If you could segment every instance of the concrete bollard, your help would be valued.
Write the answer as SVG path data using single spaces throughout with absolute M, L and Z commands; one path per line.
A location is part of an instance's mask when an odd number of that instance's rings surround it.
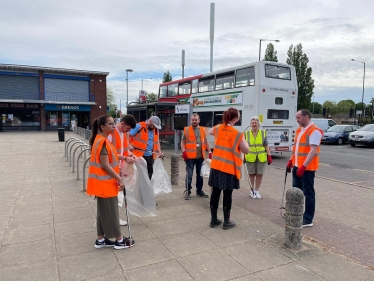
M 300 250 L 302 243 L 302 235 L 301 230 L 303 222 L 304 202 L 304 195 L 302 191 L 298 188 L 293 187 L 292 189 L 287 190 L 286 194 L 285 221 L 285 241 L 284 245 L 288 248 L 292 250 Z
M 171 157 L 171 185 L 178 185 L 179 183 L 179 155 L 174 153 Z

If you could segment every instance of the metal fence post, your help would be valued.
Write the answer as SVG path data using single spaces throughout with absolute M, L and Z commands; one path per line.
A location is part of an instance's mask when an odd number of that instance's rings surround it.
M 87 148 L 80 152 L 79 156 L 78 154 L 77 163 L 77 180 L 79 180 L 79 161 L 81 157 L 81 156 L 83 152 L 86 156 L 86 151 L 89 150 L 91 150 L 91 147 L 90 147 L 88 148 Z M 89 159 L 91 156 L 92 155 L 89 155 Z

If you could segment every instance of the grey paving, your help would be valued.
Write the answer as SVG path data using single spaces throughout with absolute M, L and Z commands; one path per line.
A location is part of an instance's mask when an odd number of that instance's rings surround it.
M 1 132 L 0 137 L 0 183 L 0 280 L 157 280 L 233 280 L 242 281 L 281 280 L 374 280 L 374 272 L 356 260 L 346 259 L 343 254 L 327 251 L 329 243 L 319 243 L 313 239 L 312 230 L 306 230 L 301 251 L 290 251 L 284 248 L 284 227 L 280 218 L 278 206 L 273 210 L 271 204 L 278 205 L 282 190 L 279 186 L 282 171 L 275 169 L 269 170 L 262 186 L 263 200 L 253 200 L 249 198 L 249 185 L 242 181 L 242 188 L 234 193 L 232 217 L 238 226 L 229 230 L 209 227 L 210 214 L 209 199 L 197 197 L 194 191 L 189 202 L 183 199 L 185 169 L 184 162 L 180 160 L 180 185 L 173 187 L 173 193 L 158 196 L 158 213 L 156 217 L 148 218 L 130 217 L 132 233 L 136 242 L 134 248 L 122 250 L 94 249 L 96 201 L 82 192 L 82 180 L 76 180 L 76 175 L 64 156 L 65 143 L 58 141 L 57 132 Z M 366 215 L 358 220 L 356 211 L 340 206 L 331 206 L 326 197 L 321 197 L 319 203 L 325 214 L 334 217 L 347 217 L 346 226 L 356 229 L 357 239 L 367 239 L 361 232 L 360 224 L 370 224 L 370 216 Z M 334 187 L 349 191 L 348 185 L 335 183 Z M 331 182 L 317 178 L 319 184 L 331 187 Z M 372 225 L 364 228 L 368 235 L 374 235 Z M 164 161 L 166 171 L 170 171 L 170 158 Z M 340 239 L 341 243 L 350 239 L 342 232 Z M 366 196 L 361 203 L 370 204 L 371 196 Z M 174 152 L 165 146 L 164 153 L 170 156 Z M 126 219 L 125 209 L 120 209 L 121 218 Z M 78 136 L 70 132 L 66 132 L 66 138 Z M 204 191 L 211 191 L 204 179 Z M 123 234 L 127 236 L 127 227 L 122 227 Z M 347 198 L 342 198 L 343 204 L 348 204 Z M 326 190 L 326 194 L 333 196 L 333 192 Z M 80 171 L 84 167 L 80 160 Z M 222 208 L 218 214 L 222 219 Z M 368 250 L 372 249 L 368 239 Z M 322 220 L 320 212 L 317 219 Z M 360 211 L 365 208 L 360 204 Z

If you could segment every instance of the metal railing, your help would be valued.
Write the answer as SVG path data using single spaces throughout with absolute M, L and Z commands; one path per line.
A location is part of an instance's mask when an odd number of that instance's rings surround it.
M 72 166 L 72 172 L 75 173 L 75 167 L 77 167 L 77 180 L 81 179 L 80 178 L 80 171 L 79 166 L 80 158 L 83 158 L 83 154 L 84 154 L 83 177 L 83 186 L 82 191 L 86 191 L 86 170 L 87 164 L 91 156 L 89 152 L 87 158 L 87 151 L 91 151 L 91 146 L 81 139 L 82 138 L 89 140 L 91 134 L 91 130 L 78 127 L 74 127 L 73 132 L 81 138 L 73 137 L 66 140 L 65 145 L 65 149 L 64 154 L 66 159 L 69 163 L 69 166 Z M 78 153 L 77 158 L 75 156 L 78 149 L 82 150 Z

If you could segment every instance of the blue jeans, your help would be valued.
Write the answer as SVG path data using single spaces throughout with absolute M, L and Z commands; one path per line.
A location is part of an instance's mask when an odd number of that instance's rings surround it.
M 197 192 L 202 191 L 203 183 L 203 177 L 199 174 L 201 174 L 201 169 L 204 161 L 203 157 L 198 159 L 187 159 L 186 164 L 186 184 L 187 182 L 188 191 L 191 192 L 192 186 L 191 187 L 193 174 L 195 163 L 196 165 L 196 190 Z
M 296 187 L 302 190 L 305 198 L 305 209 L 303 217 L 303 224 L 309 224 L 313 222 L 313 220 L 315 212 L 315 194 L 314 185 L 315 171 L 308 171 L 306 170 L 301 178 L 300 178 L 296 176 L 297 168 L 298 167 L 293 167 L 292 173 L 293 177 L 293 187 Z

